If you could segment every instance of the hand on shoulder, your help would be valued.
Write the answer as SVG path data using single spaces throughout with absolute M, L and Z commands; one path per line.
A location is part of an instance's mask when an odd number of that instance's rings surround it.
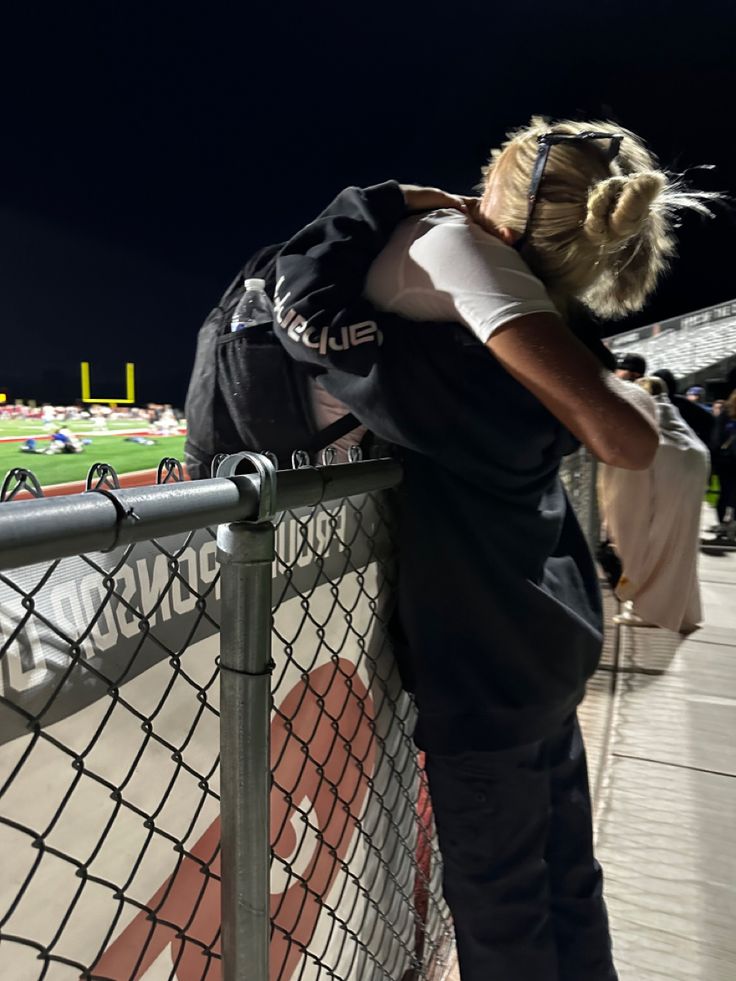
M 415 212 L 428 211 L 446 208 L 457 210 L 472 217 L 479 199 L 467 196 L 452 194 L 438 188 L 415 185 L 400 185 L 408 210 Z

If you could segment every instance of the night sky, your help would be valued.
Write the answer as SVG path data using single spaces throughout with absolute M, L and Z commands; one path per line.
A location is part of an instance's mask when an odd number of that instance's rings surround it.
M 124 360 L 137 362 L 140 398 L 183 403 L 198 325 L 244 260 L 256 247 L 285 238 L 317 213 L 342 186 L 394 179 L 470 192 L 491 146 L 531 115 L 610 117 L 644 136 L 665 165 L 677 170 L 712 163 L 717 169 L 690 175 L 700 188 L 733 191 L 736 184 L 736 142 L 734 136 L 736 5 L 730 2 L 594 2 L 421 3 L 199 4 L 192 13 L 182 5 L 98 2 L 50 6 L 28 3 L 2 33 L 4 147 L 0 156 L 0 227 L 2 352 L 0 386 L 14 397 L 73 400 L 78 394 L 78 362 L 93 361 L 93 388 L 114 386 L 122 395 Z M 715 221 L 686 218 L 681 233 L 681 260 L 644 315 L 612 328 L 621 330 L 736 297 L 733 214 L 725 212 Z

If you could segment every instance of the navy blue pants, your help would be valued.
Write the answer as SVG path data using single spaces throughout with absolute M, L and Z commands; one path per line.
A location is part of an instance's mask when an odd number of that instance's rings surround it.
M 602 893 L 602 873 L 593 853 L 591 806 L 584 744 L 575 716 L 557 734 L 539 742 L 500 752 L 470 752 L 454 755 L 427 754 L 426 765 L 444 867 L 444 893 L 454 919 L 462 981 L 615 981 L 606 908 Z

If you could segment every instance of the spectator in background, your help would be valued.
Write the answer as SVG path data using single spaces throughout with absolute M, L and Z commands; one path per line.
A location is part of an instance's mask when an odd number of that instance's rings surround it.
M 710 446 L 713 427 L 713 416 L 698 401 L 678 394 L 678 384 L 672 372 L 666 368 L 652 372 L 652 377 L 660 378 L 665 383 L 670 401 L 676 407 L 686 424 L 695 432 L 698 437 L 706 446 Z
M 697 568 L 702 505 L 709 472 L 708 449 L 684 421 L 667 396 L 665 383 L 661 378 L 645 377 L 636 383 L 652 395 L 651 412 L 659 427 L 659 444 L 653 463 L 645 470 L 635 471 L 602 465 L 600 478 L 601 506 L 608 532 L 622 561 L 623 571 L 616 588 L 616 595 L 627 604 L 627 610 L 613 622 L 635 626 L 660 626 L 686 635 L 697 629 L 702 618 Z
M 721 415 L 721 413 L 725 404 L 725 400 L 721 399 L 716 399 L 713 403 L 711 408 L 712 414 L 716 418 Z
M 647 366 L 646 361 L 641 355 L 633 353 L 628 353 L 621 356 L 618 361 L 615 373 L 621 379 L 634 382 L 645 375 Z
M 49 446 L 45 452 L 51 455 L 62 453 L 81 453 L 84 449 L 84 445 L 77 435 L 64 428 L 58 428 L 51 436 Z
M 720 492 L 716 507 L 719 524 L 717 530 L 716 545 L 722 537 L 732 543 L 734 537 L 732 533 L 736 527 L 736 391 L 734 389 L 726 401 L 723 410 L 715 419 L 711 447 L 714 469 L 718 476 L 720 484 Z
M 157 420 L 154 425 L 157 432 L 161 435 L 172 435 L 176 433 L 179 425 L 171 405 L 165 405 Z
M 691 402 L 702 405 L 707 411 L 707 407 L 705 404 L 705 389 L 701 386 L 691 386 L 686 392 L 686 398 Z
M 49 404 L 44 404 L 42 408 L 42 413 L 41 418 L 45 429 L 54 429 L 56 421 L 56 409 Z
M 101 406 L 93 406 L 91 410 L 92 414 L 92 417 L 96 431 L 104 432 L 108 431 L 107 421 L 107 417 L 101 410 Z

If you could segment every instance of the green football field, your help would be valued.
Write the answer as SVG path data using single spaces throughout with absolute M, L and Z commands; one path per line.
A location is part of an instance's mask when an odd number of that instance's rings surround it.
M 45 429 L 43 421 L 22 419 L 16 420 L 0 419 L 0 437 L 27 437 L 48 435 L 52 428 Z M 131 430 L 142 431 L 147 428 L 147 423 L 140 420 L 112 420 L 107 423 L 107 427 L 110 432 L 121 430 Z M 77 420 L 65 422 L 57 422 L 53 426 L 62 426 L 73 432 L 95 434 L 94 425 L 91 420 Z
M 127 442 L 124 435 L 115 435 L 115 430 L 145 429 L 145 424 L 133 421 L 113 421 L 108 424 L 109 433 L 96 434 L 88 421 L 64 423 L 72 432 L 87 433 L 92 441 L 81 454 L 65 454 L 47 455 L 23 453 L 20 442 L 0 442 L 0 481 L 11 468 L 20 467 L 33 471 L 43 486 L 84 479 L 90 467 L 97 462 L 108 463 L 120 474 L 157 467 L 163 457 L 183 458 L 185 436 L 153 437 L 154 445 L 148 446 Z M 33 437 L 39 438 L 38 446 L 42 448 L 48 446 L 47 432 L 39 421 L 17 420 L 0 420 L 0 436 Z
M 80 454 L 68 454 L 46 455 L 21 453 L 21 443 L 0 443 L 0 482 L 13 467 L 21 467 L 33 471 L 43 486 L 85 479 L 90 467 L 97 462 L 108 463 L 120 474 L 157 467 L 162 458 L 171 457 L 183 460 L 185 436 L 154 437 L 154 446 L 147 446 L 126 442 L 124 435 L 114 435 L 115 430 L 145 429 L 145 423 L 115 420 L 108 423 L 109 433 L 99 435 L 94 432 L 89 421 L 70 422 L 65 424 L 72 432 L 88 433 L 92 443 Z M 39 421 L 0 419 L 0 435 L 26 438 L 49 436 Z M 705 500 L 714 507 L 719 493 L 718 478 L 713 475 Z M 40 438 L 40 447 L 48 445 L 48 439 Z

